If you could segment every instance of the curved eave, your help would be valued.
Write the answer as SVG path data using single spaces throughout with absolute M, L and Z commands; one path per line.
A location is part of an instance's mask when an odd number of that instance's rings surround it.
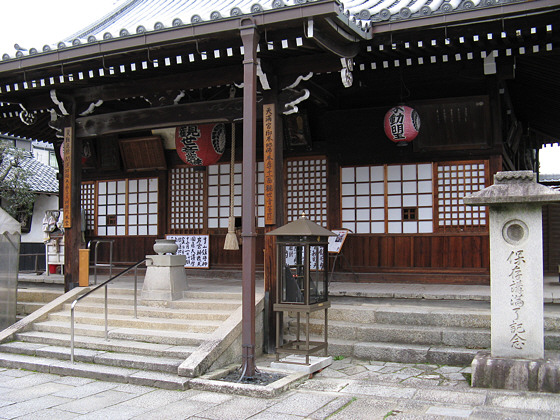
M 381 22 L 372 22 L 372 26 L 371 31 L 373 36 L 380 33 L 391 32 L 428 27 L 448 26 L 475 21 L 479 22 L 505 18 L 509 15 L 514 15 L 540 13 L 560 8 L 558 0 L 538 0 L 536 1 L 531 1 L 506 4 L 500 4 L 490 7 L 484 7 L 467 10 L 458 10 L 453 12 L 447 13 L 432 14 L 424 17 L 419 17 L 412 19 Z
M 340 6 L 335 0 L 308 3 L 261 12 L 257 14 L 245 15 L 170 28 L 90 43 L 62 48 L 52 51 L 6 60 L 0 62 L 0 73 L 18 72 L 37 68 L 41 68 L 85 60 L 97 57 L 103 57 L 177 43 L 193 42 L 207 37 L 222 38 L 237 34 L 243 24 L 251 23 L 263 28 L 285 27 L 286 23 L 291 21 L 295 25 L 301 25 L 302 19 L 312 18 L 333 18 L 349 32 L 353 33 L 357 39 L 368 39 L 368 32 L 359 28 L 351 18 L 341 13 Z

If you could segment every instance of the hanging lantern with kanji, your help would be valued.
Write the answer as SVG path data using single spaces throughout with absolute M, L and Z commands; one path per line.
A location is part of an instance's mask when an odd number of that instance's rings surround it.
M 420 119 L 417 111 L 410 107 L 402 105 L 394 107 L 387 112 L 384 119 L 384 127 L 385 133 L 390 140 L 394 142 L 399 146 L 405 146 L 414 139 L 418 135 L 420 127 Z
M 207 166 L 216 163 L 221 157 L 225 149 L 226 137 L 224 124 L 219 123 L 217 124 L 193 124 L 181 126 L 176 128 L 175 139 L 176 149 L 179 156 L 186 164 L 193 166 Z

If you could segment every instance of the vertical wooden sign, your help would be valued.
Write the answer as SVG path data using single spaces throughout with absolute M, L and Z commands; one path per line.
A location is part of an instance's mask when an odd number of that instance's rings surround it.
M 264 148 L 264 188 L 265 220 L 265 225 L 274 225 L 276 222 L 275 199 L 275 113 L 275 108 L 274 104 L 265 104 L 263 107 L 263 126 Z
M 63 189 L 63 228 L 72 228 L 71 217 L 71 203 L 72 195 L 71 191 L 72 183 L 72 165 L 73 161 L 72 140 L 73 135 L 72 131 L 72 127 L 64 127 L 64 137 L 63 148 L 64 152 Z

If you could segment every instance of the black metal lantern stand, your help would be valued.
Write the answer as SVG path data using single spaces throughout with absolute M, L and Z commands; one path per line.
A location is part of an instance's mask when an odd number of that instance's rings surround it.
M 277 249 L 277 273 L 276 292 L 277 300 L 273 307 L 276 314 L 276 359 L 279 360 L 281 354 L 305 355 L 305 364 L 309 364 L 309 356 L 323 350 L 326 357 L 328 346 L 328 309 L 330 305 L 328 298 L 328 236 L 336 236 L 332 232 L 310 221 L 303 216 L 297 220 L 268 233 L 277 237 L 276 245 Z M 285 312 L 296 312 L 296 333 L 295 340 L 291 340 L 285 343 L 281 343 L 281 318 Z M 323 341 L 310 341 L 310 313 L 320 310 L 324 310 L 324 330 Z M 305 318 L 305 337 L 302 337 L 302 326 L 301 320 L 302 314 Z

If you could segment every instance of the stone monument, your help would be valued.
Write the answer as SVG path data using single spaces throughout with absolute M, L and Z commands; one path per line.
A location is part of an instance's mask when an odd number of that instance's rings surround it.
M 162 239 L 157 239 L 153 249 L 159 254 L 155 255 L 147 255 L 146 267 L 146 272 L 141 295 L 141 299 L 145 301 L 170 301 L 179 299 L 183 297 L 183 291 L 186 290 L 187 282 L 184 268 L 186 261 L 185 255 L 174 255 L 178 248 L 174 240 Z
M 463 199 L 466 205 L 489 205 L 491 309 L 491 352 L 479 352 L 472 363 L 472 386 L 537 391 L 560 392 L 560 359 L 558 354 L 545 355 L 544 344 L 543 265 L 542 238 L 542 205 L 560 200 L 560 193 L 537 183 L 535 174 L 531 171 L 497 172 L 493 185 Z

